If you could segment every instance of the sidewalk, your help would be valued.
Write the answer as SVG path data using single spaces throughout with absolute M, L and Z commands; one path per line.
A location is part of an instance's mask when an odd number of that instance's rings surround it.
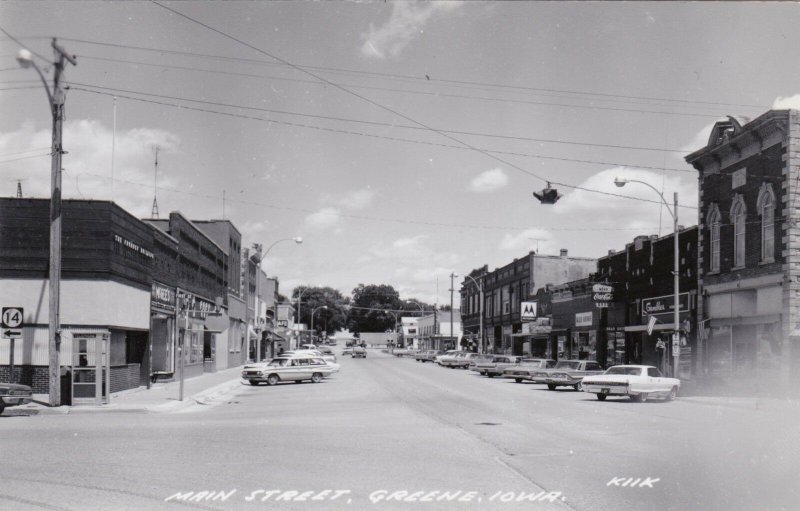
M 138 413 L 158 413 L 171 412 L 197 405 L 206 405 L 225 399 L 241 387 L 242 381 L 240 377 L 242 366 L 214 372 L 184 380 L 184 401 L 179 400 L 179 381 L 153 384 L 149 390 L 145 386 L 112 394 L 109 405 L 86 405 L 49 407 L 47 394 L 34 394 L 34 403 L 7 409 L 6 413 L 14 410 L 19 412 L 32 411 L 41 415 L 119 412 Z

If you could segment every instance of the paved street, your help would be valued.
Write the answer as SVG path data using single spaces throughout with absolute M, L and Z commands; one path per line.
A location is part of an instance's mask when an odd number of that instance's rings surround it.
M 197 405 L 171 413 L 107 413 L 0 417 L 1 481 L 0 508 L 13 509 L 297 509 L 574 509 L 578 510 L 689 509 L 723 510 L 796 509 L 800 495 L 796 483 L 800 440 L 789 426 L 800 417 L 799 404 L 762 401 L 756 406 L 721 406 L 712 400 L 691 399 L 638 404 L 623 400 L 596 401 L 592 395 L 567 390 L 552 392 L 541 386 L 482 377 L 467 371 L 445 369 L 371 351 L 366 359 L 340 358 L 342 371 L 320 384 L 282 384 L 275 387 L 240 386 L 233 394 L 208 405 Z

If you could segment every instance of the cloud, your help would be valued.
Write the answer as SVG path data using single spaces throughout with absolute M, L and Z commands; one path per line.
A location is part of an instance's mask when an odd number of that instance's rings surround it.
M 63 198 L 101 199 L 106 200 L 112 197 L 116 202 L 136 216 L 149 216 L 153 197 L 154 157 L 152 148 L 157 145 L 161 148 L 159 162 L 169 161 L 170 155 L 180 150 L 181 141 L 177 136 L 167 131 L 147 128 L 138 128 L 124 131 L 118 130 L 115 137 L 112 130 L 95 120 L 79 119 L 64 122 L 63 146 L 67 152 L 62 159 L 63 173 Z M 22 156 L 43 155 L 39 157 L 22 159 L 4 164 L 2 170 L 4 175 L 22 179 L 23 195 L 27 197 L 50 197 L 50 164 L 49 151 L 51 135 L 51 128 L 37 129 L 30 123 L 25 123 L 18 130 L 11 132 L 0 132 L 0 154 L 25 152 Z M 167 172 L 162 172 L 160 164 L 158 181 L 159 187 L 178 188 L 176 179 Z M 114 179 L 112 187 L 112 139 L 114 139 Z M 0 192 L 8 194 L 5 188 L 10 183 L 3 183 Z M 9 185 L 16 187 L 15 181 Z
M 341 219 L 341 213 L 337 208 L 329 207 L 325 207 L 307 216 L 305 221 L 308 226 L 318 229 L 328 229 L 338 224 Z
M 361 35 L 364 42 L 361 48 L 362 54 L 369 58 L 383 59 L 398 56 L 409 43 L 423 33 L 425 25 L 434 17 L 440 14 L 451 11 L 461 6 L 461 2 L 449 1 L 445 2 L 396 2 L 392 4 L 393 8 L 391 17 L 385 24 L 378 28 L 370 25 L 369 33 Z
M 508 183 L 508 176 L 500 167 L 483 172 L 472 179 L 469 185 L 469 190 L 478 193 L 488 193 L 505 187 Z
M 673 192 L 677 191 L 679 196 L 679 204 L 688 208 L 679 207 L 679 223 L 688 226 L 697 224 L 697 212 L 696 207 L 698 200 L 696 176 L 690 173 L 671 173 L 664 176 L 655 172 L 620 167 L 602 171 L 592 176 L 579 185 L 582 188 L 597 190 L 611 195 L 607 195 L 576 189 L 565 194 L 553 211 L 560 215 L 570 216 L 571 223 L 591 227 L 613 229 L 637 229 L 654 234 L 658 228 L 660 212 L 662 228 L 671 225 L 672 221 L 670 214 L 661 206 L 661 199 L 653 190 L 643 184 L 629 183 L 623 189 L 613 184 L 616 177 L 639 180 L 650 184 L 657 189 L 662 189 L 663 178 L 663 194 L 671 209 L 673 201 Z M 619 195 L 634 197 L 641 200 L 630 200 Z
M 548 254 L 557 252 L 557 244 L 552 235 L 548 230 L 533 228 L 514 234 L 505 234 L 498 247 L 502 250 L 507 250 L 519 252 L 525 250 L 533 250 L 539 253 L 543 253 Z
M 773 104 L 772 109 L 800 109 L 800 94 L 796 94 L 788 97 L 777 97 Z
M 377 194 L 377 192 L 368 187 L 363 189 L 351 191 L 343 196 L 338 197 L 327 195 L 323 197 L 323 202 L 353 211 L 362 210 L 372 205 Z

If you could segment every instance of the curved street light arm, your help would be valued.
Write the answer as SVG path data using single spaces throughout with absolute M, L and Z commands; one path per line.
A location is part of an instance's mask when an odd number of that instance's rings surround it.
M 632 179 L 626 179 L 625 182 L 634 183 L 638 183 L 646 186 L 650 188 L 657 193 L 660 198 L 667 209 L 672 218 L 675 219 L 675 214 L 676 212 L 672 209 L 662 193 L 655 187 L 649 183 L 643 181 Z

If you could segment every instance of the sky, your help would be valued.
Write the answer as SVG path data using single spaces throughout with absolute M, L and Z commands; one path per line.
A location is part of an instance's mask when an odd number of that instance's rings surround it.
M 464 274 L 485 264 L 494 269 L 532 252 L 597 258 L 621 249 L 639 235 L 669 235 L 673 220 L 655 191 L 643 185 L 614 186 L 616 176 L 648 182 L 670 202 L 677 191 L 679 224 L 697 225 L 697 175 L 683 157 L 705 145 L 712 124 L 731 115 L 750 120 L 772 108 L 800 108 L 800 67 L 795 64 L 800 41 L 800 5 L 792 3 L 554 2 L 28 2 L 0 1 L 0 192 L 0 196 L 14 196 L 20 183 L 25 197 L 50 196 L 50 114 L 42 83 L 33 69 L 21 69 L 14 58 L 23 46 L 34 53 L 48 80 L 52 80 L 52 37 L 78 61 L 66 68 L 63 197 L 114 201 L 139 218 L 150 218 L 155 194 L 160 218 L 175 210 L 194 220 L 229 218 L 242 233 L 244 247 L 259 243 L 270 248 L 262 267 L 279 281 L 283 295 L 299 285 L 330 286 L 347 295 L 359 284 L 391 284 L 403 298 L 449 304 L 450 273 Z M 542 205 L 531 195 L 551 182 L 563 197 L 554 205 Z M 285 240 L 298 235 L 305 239 L 300 245 Z

